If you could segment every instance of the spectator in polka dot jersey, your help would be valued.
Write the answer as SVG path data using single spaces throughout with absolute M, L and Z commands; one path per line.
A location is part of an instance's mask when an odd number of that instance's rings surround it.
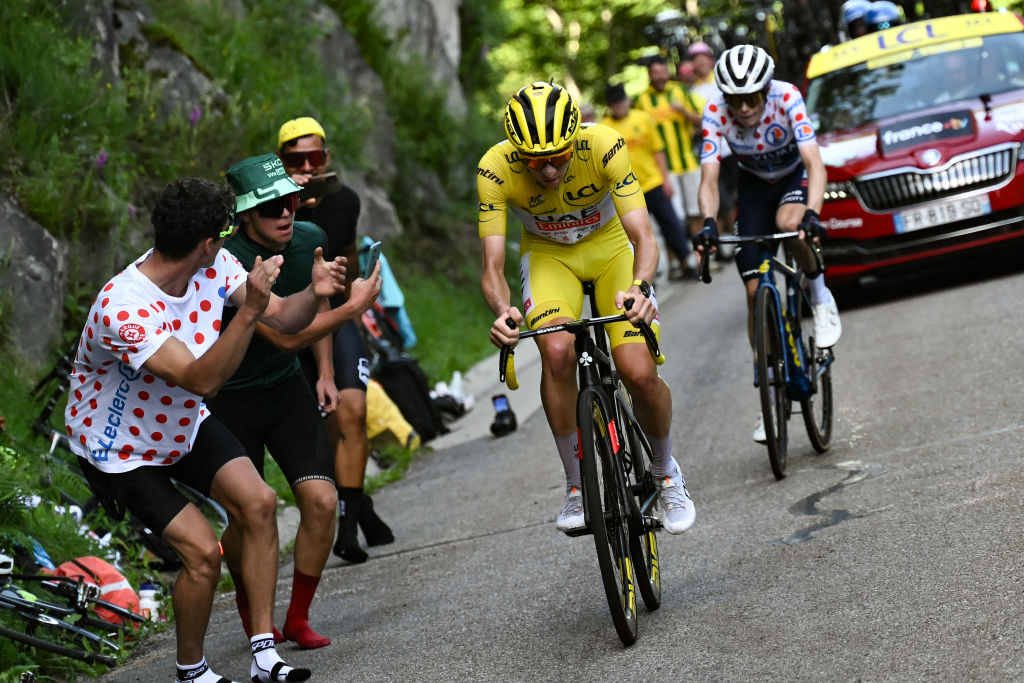
M 337 501 L 333 450 L 329 446 L 321 410 L 334 410 L 337 392 L 327 397 L 331 405 L 320 406 L 301 369 L 296 351 L 311 344 L 322 379 L 333 385 L 334 376 L 330 333 L 346 320 L 359 317 L 374 302 L 380 287 L 377 271 L 368 279 L 355 278 L 347 305 L 332 310 L 325 300 L 312 325 L 297 335 L 283 334 L 261 324 L 238 369 L 216 397 L 207 398 L 211 412 L 239 438 L 259 473 L 263 472 L 265 450 L 269 450 L 291 487 L 301 516 L 294 547 L 295 558 L 291 598 L 281 633 L 275 632 L 275 639 L 295 641 L 302 649 L 329 646 L 330 639 L 315 632 L 309 623 L 309 609 L 334 539 L 334 517 Z M 235 163 L 226 176 L 236 195 L 239 230 L 224 245 L 245 267 L 279 255 L 286 260 L 272 291 L 284 297 L 310 286 L 309 265 L 327 245 L 326 236 L 316 224 L 293 220 L 301 187 L 291 179 L 277 154 L 268 154 Z M 248 634 L 246 588 L 240 577 L 236 577 L 236 602 Z M 229 322 L 232 311 L 225 311 L 225 322 Z
M 65 416 L 70 441 L 96 494 L 114 514 L 127 510 L 171 544 L 184 564 L 175 584 L 172 599 L 176 620 L 178 680 L 206 682 L 220 680 L 203 657 L 203 642 L 219 575 L 221 553 L 216 535 L 199 510 L 180 494 L 170 480 L 175 478 L 214 498 L 225 508 L 231 521 L 221 540 L 232 571 L 242 577 L 250 592 L 253 631 L 271 632 L 277 563 L 267 559 L 277 557 L 276 499 L 233 434 L 206 410 L 202 397 L 214 395 L 239 366 L 259 321 L 285 331 L 297 331 L 309 324 L 321 303 L 341 289 L 345 270 L 340 263 L 312 260 L 312 284 L 286 302 L 271 292 L 284 260 L 280 255 L 256 260 L 249 274 L 222 246 L 232 231 L 234 199 L 229 188 L 196 178 L 184 178 L 166 186 L 153 208 L 154 247 L 109 281 L 97 296 L 81 336 L 71 378 L 71 390 Z M 311 672 L 283 665 L 271 672 L 280 658 L 272 644 L 253 656 L 251 668 L 255 680 L 305 680 Z M 225 306 L 237 311 L 229 326 L 222 326 L 222 312 Z

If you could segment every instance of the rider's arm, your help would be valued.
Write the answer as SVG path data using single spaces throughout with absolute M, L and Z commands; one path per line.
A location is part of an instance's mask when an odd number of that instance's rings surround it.
M 650 222 L 649 214 L 646 209 L 636 208 L 619 217 L 629 240 L 633 246 L 634 252 L 634 259 L 633 274 L 635 280 L 652 281 L 656 272 L 659 256 L 658 248 Z M 634 285 L 634 289 L 639 293 L 639 288 Z
M 701 213 L 704 218 L 717 218 L 720 204 L 719 187 L 719 176 L 721 164 L 715 161 L 704 161 L 701 166 L 701 178 L 699 187 L 698 202 Z
M 817 144 L 807 144 L 798 146 L 800 155 L 808 175 L 808 207 L 817 213 L 821 212 L 827 177 L 827 173 Z
M 490 332 L 490 340 L 497 346 L 507 345 L 513 346 L 518 342 L 519 327 L 523 320 L 522 314 L 510 304 L 511 292 L 504 275 L 505 247 L 505 236 L 491 235 L 481 238 L 482 262 L 481 288 L 486 302 L 496 317 Z M 510 318 L 513 322 L 511 327 L 506 323 Z
M 511 292 L 504 275 L 505 253 L 505 237 L 493 235 L 481 238 L 482 266 L 481 288 L 488 306 L 496 316 L 500 315 L 510 307 Z

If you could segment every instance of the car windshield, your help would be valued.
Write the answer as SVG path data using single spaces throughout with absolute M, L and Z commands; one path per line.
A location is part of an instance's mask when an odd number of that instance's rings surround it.
M 871 61 L 822 75 L 809 82 L 806 99 L 812 122 L 818 134 L 858 127 L 879 119 L 916 111 L 929 106 L 974 99 L 1024 87 L 1024 32 L 989 36 L 935 46 L 928 54 L 909 53 L 907 58 L 877 64 Z

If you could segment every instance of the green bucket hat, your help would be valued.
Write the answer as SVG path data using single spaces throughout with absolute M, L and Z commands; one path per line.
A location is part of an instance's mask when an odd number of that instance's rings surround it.
M 232 165 L 226 173 L 226 178 L 236 196 L 236 212 L 240 213 L 273 199 L 300 191 L 301 187 L 293 181 L 286 171 L 280 158 L 272 153 L 245 159 Z

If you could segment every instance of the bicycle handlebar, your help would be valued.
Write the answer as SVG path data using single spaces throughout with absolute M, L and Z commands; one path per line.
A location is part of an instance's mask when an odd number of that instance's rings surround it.
M 629 321 L 623 313 L 618 315 L 576 320 L 534 330 L 520 331 L 520 338 L 525 339 L 561 331 L 566 331 L 575 334 L 587 328 L 617 322 Z M 515 351 L 513 346 L 502 345 L 499 355 L 499 381 L 503 382 L 511 390 L 517 390 L 519 386 L 515 371 L 514 358 Z M 666 358 L 661 352 L 657 338 L 649 324 L 640 321 L 638 327 L 652 357 L 657 365 L 665 364 Z M 627 299 L 624 304 L 627 310 L 631 310 L 633 299 Z M 515 322 L 509 317 L 506 322 L 510 329 L 515 329 Z
M 738 236 L 734 235 L 722 236 L 712 236 L 708 231 L 703 231 L 695 237 L 695 244 L 705 247 L 701 260 L 699 278 L 705 283 L 709 283 L 713 280 L 710 273 L 709 247 L 722 243 L 727 244 L 745 244 L 749 243 L 758 244 L 774 243 L 798 237 L 800 231 L 793 231 L 751 236 Z M 805 240 L 811 248 L 814 254 L 819 271 L 824 271 L 824 263 L 820 247 L 814 243 L 814 235 L 812 230 L 805 230 Z

